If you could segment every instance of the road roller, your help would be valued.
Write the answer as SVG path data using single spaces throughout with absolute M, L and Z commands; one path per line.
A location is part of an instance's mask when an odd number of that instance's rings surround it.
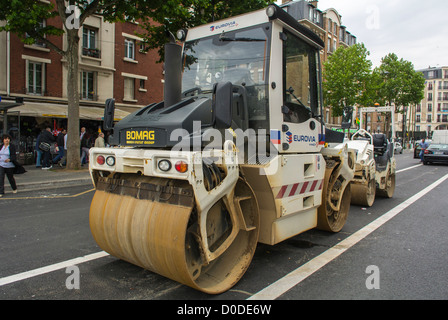
M 334 232 L 340 231 L 346 222 L 350 206 L 351 192 L 350 183 L 354 175 L 355 154 L 344 142 L 344 135 L 328 129 L 323 121 L 320 52 L 325 47 L 321 39 L 275 4 L 265 9 L 177 32 L 177 40 L 173 35 L 165 47 L 164 101 L 149 104 L 114 124 L 114 98 L 106 100 L 103 129 L 110 131 L 108 148 L 91 148 L 89 169 L 96 190 L 90 208 L 90 226 L 93 237 L 100 247 L 111 255 L 206 293 L 219 294 L 232 288 L 243 276 L 249 267 L 258 243 L 273 245 L 313 228 Z
M 394 154 L 394 144 L 388 140 L 386 135 L 382 133 L 372 134 L 364 129 L 360 129 L 355 132 L 347 143 L 349 148 L 355 150 L 356 158 L 354 177 L 351 182 L 351 203 L 362 206 L 368 207 L 372 206 L 377 196 L 388 198 L 392 198 L 395 190 L 395 184 L 396 162 Z M 394 107 L 377 107 L 373 108 L 363 108 L 368 110 L 367 112 L 389 111 Z M 392 127 L 394 126 L 392 116 Z

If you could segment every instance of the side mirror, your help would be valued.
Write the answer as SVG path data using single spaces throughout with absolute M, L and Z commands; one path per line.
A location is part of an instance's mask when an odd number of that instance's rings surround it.
M 353 107 L 349 107 L 344 107 L 343 112 L 342 120 L 341 124 L 341 128 L 344 129 L 348 129 L 351 127 L 353 111 Z
M 227 82 L 223 83 L 217 83 L 214 85 L 213 92 L 212 104 L 213 118 L 214 127 L 218 129 L 226 129 L 231 127 L 232 121 L 233 90 L 233 86 L 231 82 Z
M 104 113 L 103 124 L 103 128 L 105 131 L 109 131 L 113 129 L 114 116 L 115 100 L 111 98 L 106 100 Z

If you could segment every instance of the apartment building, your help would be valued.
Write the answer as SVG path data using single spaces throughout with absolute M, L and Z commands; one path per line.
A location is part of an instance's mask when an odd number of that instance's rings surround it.
M 417 70 L 418 72 L 422 72 L 425 79 L 424 99 L 415 107 L 415 111 L 411 114 L 410 125 L 411 123 L 411 130 L 415 131 L 420 136 L 431 136 L 434 130 L 448 129 L 448 66 L 442 67 L 431 67 L 421 70 Z
M 80 102 L 80 124 L 96 132 L 101 124 L 106 98 L 116 98 L 116 118 L 120 119 L 130 113 L 150 103 L 163 100 L 163 65 L 156 62 L 160 59 L 157 51 L 143 52 L 140 48 L 142 39 L 135 34 L 142 31 L 138 22 L 110 23 L 105 21 L 101 15 L 91 15 L 79 29 L 79 81 L 78 85 Z M 0 32 L 0 95 L 3 104 L 17 99 L 23 101 L 23 105 L 8 109 L 7 123 L 2 124 L 6 107 L 0 107 L 0 130 L 12 133 L 24 152 L 33 149 L 33 141 L 44 126 L 60 128 L 67 126 L 67 60 L 41 42 L 26 46 L 15 33 Z M 48 36 L 48 40 L 65 49 L 67 45 L 65 36 Z M 52 25 L 62 29 L 62 21 L 56 17 L 41 23 L 45 25 Z

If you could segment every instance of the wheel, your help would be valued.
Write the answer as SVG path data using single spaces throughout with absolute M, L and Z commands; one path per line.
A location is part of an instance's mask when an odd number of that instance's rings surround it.
M 392 198 L 394 193 L 395 187 L 395 174 L 392 174 L 388 173 L 386 177 L 386 187 L 383 191 L 383 189 L 377 189 L 377 194 L 382 197 L 388 198 Z
M 367 184 L 368 185 L 362 185 L 354 183 L 351 184 L 351 203 L 353 204 L 370 207 L 373 205 L 375 199 L 376 191 L 376 183 L 374 179 L 370 179 Z
M 258 241 L 259 225 L 259 217 L 258 206 L 252 189 L 241 178 L 237 183 L 232 198 L 232 206 L 228 204 L 226 199 L 218 199 L 208 212 L 202 216 L 196 210 L 192 189 L 187 182 L 145 177 L 142 182 L 134 177 L 125 179 L 106 179 L 98 184 L 90 209 L 90 226 L 94 239 L 102 249 L 114 256 L 204 292 L 215 294 L 226 291 L 238 282 L 250 265 Z M 244 221 L 245 229 L 235 222 L 235 216 L 229 215 L 229 207 L 235 208 L 242 213 L 238 218 Z M 201 216 L 205 221 L 205 235 L 200 232 Z M 211 261 L 204 256 L 205 251 L 215 254 Z M 166 194 L 160 194 L 160 190 L 166 190 Z M 202 241 L 204 236 L 208 242 Z M 205 249 L 204 243 L 208 244 Z
M 336 175 L 332 176 L 333 169 L 327 167 L 322 192 L 322 203 L 318 210 L 318 216 L 317 227 L 318 229 L 332 232 L 339 232 L 345 224 L 347 219 L 350 206 L 351 198 L 350 183 L 346 186 L 345 190 L 341 190 L 342 183 Z M 339 210 L 337 210 L 337 201 L 341 192 L 343 192 L 340 202 Z

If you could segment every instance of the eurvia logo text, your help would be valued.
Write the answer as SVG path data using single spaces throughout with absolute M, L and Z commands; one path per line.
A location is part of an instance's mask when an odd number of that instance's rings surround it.
M 233 21 L 229 22 L 223 23 L 219 25 L 216 25 L 210 26 L 210 31 L 214 31 L 223 28 L 231 28 L 237 26 L 236 21 Z
M 290 131 L 286 132 L 286 139 L 289 144 L 290 144 L 294 141 L 295 142 L 315 143 L 316 142 L 316 138 L 315 136 L 301 135 L 293 135 Z

